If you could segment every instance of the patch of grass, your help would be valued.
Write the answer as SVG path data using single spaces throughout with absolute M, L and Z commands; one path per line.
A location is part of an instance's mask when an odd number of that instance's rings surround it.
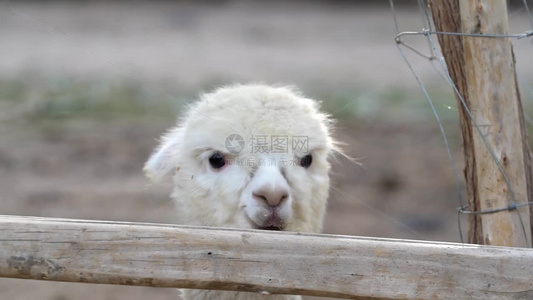
M 380 91 L 376 91 L 359 89 L 345 90 L 339 90 L 327 92 L 318 92 L 315 97 L 322 100 L 322 107 L 337 119 L 343 121 L 381 120 L 383 122 L 398 122 L 418 120 L 426 120 L 429 118 L 434 118 L 433 111 L 422 93 L 419 89 L 413 90 L 398 88 L 392 88 Z M 439 87 L 429 88 L 429 90 L 435 109 L 442 120 L 458 119 L 458 113 L 455 107 L 455 98 L 451 91 Z
M 175 118 L 178 113 L 183 109 L 184 104 L 179 97 L 174 99 L 173 95 L 181 95 L 175 91 L 165 93 L 158 91 L 144 85 L 127 82 L 85 81 L 66 79 L 58 79 L 45 82 L 28 82 L 14 80 L 6 81 L 0 81 L 0 111 L 2 111 L 2 119 L 31 120 L 53 119 L 57 120 L 75 118 L 105 119 L 114 118 L 136 118 L 155 117 L 163 119 Z
M 26 92 L 27 92 L 25 82 L 18 80 L 10 80 L 8 81 L 0 81 L 0 101 L 14 103 L 22 101 L 23 99 L 27 97 Z
M 44 82 L 34 83 L 18 80 L 0 81 L 0 106 L 4 113 L 8 114 L 18 108 L 27 106 L 21 116 L 22 118 L 43 119 L 66 119 L 75 117 L 96 118 L 138 118 L 154 116 L 161 118 L 174 118 L 187 105 L 185 99 L 194 100 L 198 91 L 209 91 L 225 80 L 219 79 L 206 82 L 203 89 L 199 88 L 194 93 L 173 87 L 169 84 L 163 84 L 164 93 L 142 83 L 125 82 L 88 81 L 69 79 L 57 79 Z M 391 88 L 380 91 L 358 88 L 344 88 L 334 89 L 323 88 L 312 92 L 310 96 L 322 100 L 322 108 L 341 121 L 353 121 L 369 119 L 379 119 L 383 121 L 395 121 L 425 119 L 433 116 L 431 109 L 420 90 L 416 88 L 412 89 Z M 442 88 L 429 88 L 436 110 L 443 119 L 457 118 L 455 99 L 451 91 Z
M 51 84 L 45 89 L 41 93 L 42 100 L 33 113 L 31 117 L 42 118 L 66 118 L 82 116 L 98 118 L 107 117 L 138 117 L 143 115 L 152 114 L 158 115 L 162 117 L 168 117 L 175 115 L 177 108 L 169 101 L 161 97 L 161 95 L 155 95 L 139 85 L 129 84 L 111 84 L 100 82 L 83 82 L 59 81 Z

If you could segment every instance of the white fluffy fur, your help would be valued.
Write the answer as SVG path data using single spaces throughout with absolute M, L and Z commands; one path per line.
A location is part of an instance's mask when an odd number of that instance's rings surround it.
M 178 125 L 163 136 L 160 146 L 155 150 L 145 166 L 146 175 L 156 181 L 173 172 L 174 188 L 172 195 L 177 207 L 176 218 L 177 223 L 195 225 L 241 228 L 259 228 L 270 208 L 252 195 L 257 186 L 274 183 L 267 181 L 271 180 L 288 189 L 288 198 L 279 205 L 279 214 L 284 226 L 283 230 L 307 232 L 321 232 L 329 186 L 329 157 L 334 147 L 330 132 L 330 122 L 327 116 L 319 111 L 317 102 L 303 96 L 293 88 L 258 85 L 237 85 L 219 89 L 212 93 L 205 94 L 190 109 Z M 244 300 L 259 299 L 300 299 L 300 296 L 269 296 L 253 293 L 198 290 L 182 290 L 184 299 L 240 299 Z M 251 142 L 259 136 L 266 136 L 269 143 L 271 136 L 286 136 L 290 139 L 287 153 L 260 153 L 252 148 Z M 226 138 L 233 134 L 239 134 L 246 142 L 246 147 L 238 154 L 228 152 L 225 146 Z M 215 169 L 210 166 L 209 157 L 216 152 L 222 153 L 228 162 L 222 169 Z M 291 151 L 291 137 L 308 137 L 308 151 L 299 150 Z M 313 162 L 308 169 L 292 162 L 308 154 L 312 154 Z

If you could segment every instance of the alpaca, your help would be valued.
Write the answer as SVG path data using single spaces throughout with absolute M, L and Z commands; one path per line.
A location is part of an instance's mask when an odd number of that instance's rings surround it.
M 335 148 L 331 134 L 331 119 L 325 114 L 320 112 L 318 103 L 305 97 L 293 88 L 258 85 L 236 85 L 222 88 L 201 96 L 199 101 L 192 105 L 179 124 L 164 135 L 159 145 L 146 163 L 144 169 L 147 176 L 155 182 L 172 172 L 174 181 L 172 197 L 177 207 L 176 220 L 179 224 L 255 229 L 307 232 L 321 232 L 329 190 L 329 157 Z M 300 296 L 278 295 L 264 295 L 248 292 L 197 290 L 185 290 L 181 292 L 184 300 L 229 299 L 253 300 L 300 299 Z

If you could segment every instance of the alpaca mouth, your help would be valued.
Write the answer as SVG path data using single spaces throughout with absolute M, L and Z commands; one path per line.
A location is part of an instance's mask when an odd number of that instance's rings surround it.
M 256 223 L 258 229 L 262 230 L 277 231 L 281 231 L 283 230 L 285 225 L 285 221 L 279 216 L 277 212 L 273 212 L 268 218 L 261 223 Z
M 277 231 L 281 231 L 282 229 L 281 227 L 275 226 L 269 226 L 267 227 L 259 227 L 258 229 L 262 230 Z
M 261 224 L 264 226 L 259 225 L 254 221 L 246 215 L 246 218 L 250 224 L 253 229 L 261 230 L 274 231 L 282 231 L 284 230 L 284 226 L 281 223 L 283 222 L 272 223 L 272 222 L 264 224 Z

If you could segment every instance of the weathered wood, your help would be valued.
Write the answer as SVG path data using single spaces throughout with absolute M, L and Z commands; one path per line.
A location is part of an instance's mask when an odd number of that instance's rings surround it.
M 192 227 L 170 225 L 92 221 L 9 216 L 0 216 L 0 277 L 62 281 L 164 287 L 197 288 L 308 295 L 361 299 L 384 298 L 393 299 L 533 299 L 533 249 L 507 248 L 477 245 L 310 234 Z
M 507 175 L 514 189 L 518 204 L 532 201 L 530 160 L 522 108 L 519 96 L 512 45 L 508 38 L 492 38 L 439 35 L 439 39 L 449 72 L 464 100 Z M 462 104 L 458 99 L 466 165 L 465 170 L 470 211 L 479 211 L 504 208 L 513 202 L 513 198 L 502 174 Z M 509 34 L 505 0 L 451 0 L 449 1 L 431 1 L 431 9 L 435 25 L 438 31 L 484 34 Z M 491 214 L 470 216 L 469 243 L 522 247 L 531 245 L 530 215 L 528 206 L 524 206 L 517 211 L 505 211 Z

